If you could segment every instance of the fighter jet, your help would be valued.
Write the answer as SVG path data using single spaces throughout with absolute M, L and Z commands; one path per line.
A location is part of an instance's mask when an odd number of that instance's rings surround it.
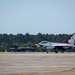
M 75 48 L 75 33 L 73 33 L 67 41 L 60 43 L 51 42 L 47 41 L 41 41 L 40 43 L 36 44 L 35 43 L 35 47 L 44 47 L 46 50 L 48 54 L 48 50 L 53 50 L 51 49 L 55 50 L 56 53 L 58 53 L 58 50 L 62 50 L 62 52 L 63 52 L 68 49 L 72 49 Z

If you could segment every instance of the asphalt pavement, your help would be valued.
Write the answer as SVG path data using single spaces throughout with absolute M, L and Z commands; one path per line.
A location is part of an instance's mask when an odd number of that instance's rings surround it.
M 69 74 L 72 75 L 75 75 L 75 53 L 56 53 L 58 54 L 54 53 L 39 53 L 33 52 L 35 53 L 0 53 L 0 75 L 42 75 L 40 74 L 45 75 L 49 75 L 47 74 L 52 75 L 54 75 L 55 72 L 55 75 L 56 75 L 56 72 L 60 73 L 61 72 L 68 72 L 65 74 L 59 74 L 62 75 L 67 75 L 71 72 L 73 74 Z

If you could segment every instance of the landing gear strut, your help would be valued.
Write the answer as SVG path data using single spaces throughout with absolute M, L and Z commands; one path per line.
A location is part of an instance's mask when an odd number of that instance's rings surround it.
M 45 52 L 48 53 L 48 50 Z

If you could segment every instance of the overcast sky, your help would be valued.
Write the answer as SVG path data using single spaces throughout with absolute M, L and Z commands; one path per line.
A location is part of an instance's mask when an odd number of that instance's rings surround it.
M 64 34 L 62 33 L 70 34 L 75 32 L 75 0 L 0 0 L 0 34 L 6 33 L 9 34 L 15 34 L 19 33 L 26 34 L 27 32 L 31 34 L 43 33 L 46 34 L 46 33 L 51 34 Z

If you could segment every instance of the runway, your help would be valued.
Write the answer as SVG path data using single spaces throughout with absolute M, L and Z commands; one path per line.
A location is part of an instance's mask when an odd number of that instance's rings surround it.
M 33 52 L 35 53 L 0 53 L 0 75 L 75 75 L 75 54 L 73 53 L 57 53 L 59 54 L 52 53 L 39 53 Z

